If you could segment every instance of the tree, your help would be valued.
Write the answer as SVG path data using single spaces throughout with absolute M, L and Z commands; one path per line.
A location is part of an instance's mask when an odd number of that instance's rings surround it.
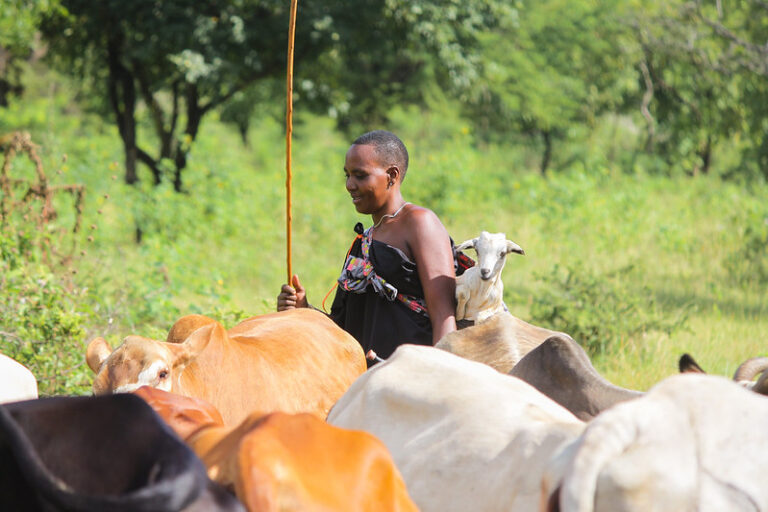
M 69 73 L 93 78 L 98 93 L 106 99 L 119 130 L 125 150 L 126 183 L 133 184 L 139 179 L 136 166 L 139 161 L 149 167 L 156 185 L 164 179 L 165 169 L 170 169 L 175 190 L 182 191 L 182 175 L 192 145 L 198 134 L 203 117 L 255 81 L 276 75 L 284 70 L 287 11 L 286 2 L 247 0 L 193 2 L 186 0 L 151 0 L 119 1 L 62 0 L 68 14 L 48 17 L 42 25 L 43 31 L 55 50 L 58 64 Z M 154 153 L 147 150 L 137 132 L 137 104 L 143 102 L 150 114 L 158 147 Z M 308 37 L 296 42 L 297 58 L 310 59 L 322 48 L 323 33 L 314 31 L 319 46 L 311 45 Z
M 649 131 L 649 147 L 666 156 L 670 163 L 681 162 L 692 173 L 709 171 L 717 143 L 736 138 L 746 140 L 741 166 L 747 168 L 757 162 L 764 175 L 768 177 L 768 140 L 765 135 L 768 98 L 768 49 L 764 44 L 768 36 L 768 4 L 762 0 L 754 0 L 725 5 L 720 2 L 695 1 L 649 4 L 631 21 L 642 49 L 642 63 L 649 98 L 648 124 L 655 127 Z
M 69 14 L 48 17 L 43 26 L 44 35 L 51 42 L 62 68 L 73 74 L 92 78 L 102 96 L 106 98 L 124 144 L 127 183 L 137 182 L 137 161 L 149 166 L 156 184 L 164 179 L 164 168 L 171 166 L 175 190 L 182 190 L 182 172 L 204 115 L 235 97 L 245 102 L 254 95 L 244 92 L 250 85 L 284 76 L 288 2 L 273 0 L 210 0 L 201 3 L 188 0 L 136 0 L 128 3 L 120 0 L 62 0 Z M 333 1 L 301 3 L 295 51 L 297 67 L 303 66 L 298 91 L 310 107 L 337 113 L 341 126 L 364 117 L 368 123 L 384 119 L 386 110 L 397 101 L 418 101 L 417 87 L 429 60 L 437 62 L 430 67 L 437 77 L 447 76 L 451 85 L 466 87 L 474 72 L 472 52 L 476 34 L 510 10 L 502 0 L 425 0 L 412 2 L 404 0 Z M 150 111 L 159 149 L 153 154 L 146 150 L 137 132 L 136 108 L 141 100 Z M 245 130 L 243 117 L 230 111 L 229 117 Z
M 423 104 L 425 90 L 437 83 L 449 96 L 462 99 L 476 86 L 481 65 L 480 48 L 482 33 L 517 15 L 517 10 L 507 0 L 364 0 L 355 3 L 335 2 L 328 14 L 333 31 L 331 45 L 314 67 L 307 69 L 310 91 L 304 91 L 305 96 L 329 105 L 341 128 L 350 131 L 373 127 L 387 122 L 387 114 L 394 106 L 406 103 Z M 328 69 L 333 70 L 330 81 L 322 76 Z
M 54 12 L 59 9 L 57 0 L 42 0 L 34 2 L 29 2 L 22 0 L 0 0 L 0 107 L 7 106 L 10 95 L 21 95 L 23 91 L 23 84 L 21 79 L 23 62 L 36 60 L 40 58 L 45 50 L 40 43 L 37 28 L 41 17 L 47 13 Z
M 568 131 L 575 125 L 591 125 L 602 112 L 622 108 L 627 91 L 632 91 L 634 73 L 626 58 L 624 46 L 628 31 L 618 23 L 623 7 L 621 0 L 600 3 L 546 0 L 533 3 L 518 15 L 517 19 L 512 18 L 482 36 L 483 64 L 481 70 L 482 78 L 466 103 L 466 113 L 478 123 L 485 138 L 492 138 L 518 132 L 540 138 L 543 149 L 540 168 L 543 174 L 550 165 L 555 143 L 567 137 Z

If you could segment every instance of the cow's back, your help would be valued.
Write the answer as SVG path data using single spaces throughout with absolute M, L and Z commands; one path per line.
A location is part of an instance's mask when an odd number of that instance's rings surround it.
M 236 486 L 237 494 L 250 510 L 278 510 L 283 505 L 292 510 L 311 510 L 403 512 L 418 510 L 409 497 L 403 481 L 383 443 L 365 432 L 351 431 L 335 427 L 309 414 L 272 413 L 257 420 L 255 425 L 242 425 L 234 435 L 238 440 L 239 477 Z
M 0 457 L 3 467 L 0 471 L 0 510 L 132 511 L 242 511 L 241 507 L 226 491 L 209 480 L 199 459 L 165 426 L 157 415 L 140 398 L 127 394 L 98 397 L 60 397 L 20 402 L 0 406 Z
M 209 401 L 221 412 L 226 424 L 235 425 L 251 412 L 309 412 L 324 419 L 331 407 L 353 382 L 366 368 L 365 358 L 358 342 L 322 313 L 306 308 L 302 308 L 250 318 L 227 331 L 227 337 L 212 339 L 182 374 L 180 383 L 173 391 L 190 396 L 196 396 Z
M 424 511 L 461 511 L 530 510 L 538 504 L 539 480 L 548 457 L 582 430 L 583 424 L 570 413 L 522 381 L 502 374 L 485 365 L 463 359 L 436 348 L 403 345 L 387 361 L 376 366 L 360 377 L 334 407 L 328 418 L 329 423 L 345 428 L 365 430 L 380 438 L 390 451 L 416 504 Z
M 768 435 L 761 426 L 768 422 L 768 401 L 721 377 L 691 374 L 668 377 L 642 397 L 615 405 L 592 420 L 582 435 L 561 454 L 544 482 L 543 491 L 548 494 L 560 487 L 558 495 L 560 511 L 594 510 L 599 511 L 667 511 L 690 510 L 713 511 L 748 511 L 768 509 L 768 489 L 765 484 L 768 461 L 765 451 Z
M 38 393 L 37 382 L 32 372 L 20 363 L 7 356 L 0 354 L 0 403 L 4 403 L 31 399 L 38 398 Z

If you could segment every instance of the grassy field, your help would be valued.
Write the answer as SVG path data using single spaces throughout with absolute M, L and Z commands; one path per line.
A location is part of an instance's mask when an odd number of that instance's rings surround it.
M 395 112 L 391 129 L 400 134 L 411 152 L 411 164 L 404 187 L 405 198 L 436 210 L 457 243 L 484 230 L 504 232 L 527 251 L 524 257 L 510 256 L 504 271 L 505 298 L 514 315 L 549 328 L 540 313 L 548 307 L 589 300 L 564 319 L 589 329 L 602 348 L 592 356 L 599 371 L 619 385 L 643 390 L 676 371 L 677 358 L 688 351 L 710 372 L 730 375 L 743 359 L 764 353 L 768 327 L 768 281 L 759 273 L 768 268 L 766 248 L 758 246 L 768 221 L 768 185 L 724 182 L 717 176 L 665 176 L 627 168 L 626 147 L 633 131 L 582 141 L 567 169 L 556 169 L 544 177 L 537 172 L 537 152 L 517 141 L 508 145 L 476 145 L 470 127 L 449 113 Z M 175 319 L 187 313 L 205 313 L 231 323 L 244 316 L 273 311 L 277 292 L 286 278 L 285 245 L 284 136 L 279 122 L 266 117 L 255 122 L 246 148 L 234 130 L 211 117 L 205 121 L 185 175 L 186 194 L 176 194 L 168 187 L 133 189 L 122 184 L 122 153 L 116 129 L 73 107 L 70 97 L 53 87 L 0 112 L 0 133 L 25 128 L 42 148 L 43 161 L 57 183 L 84 183 L 88 190 L 79 244 L 85 251 L 67 272 L 83 296 L 72 307 L 82 324 L 81 339 L 70 339 L 65 350 L 83 354 L 86 339 L 102 334 L 114 345 L 129 333 L 162 337 Z M 344 188 L 343 159 L 349 142 L 334 130 L 330 119 L 299 116 L 294 135 L 293 266 L 317 307 L 335 279 L 356 222 L 371 223 L 355 211 Z M 56 386 L 56 392 L 80 392 L 87 388 L 86 370 L 80 380 Z M 19 159 L 12 170 L 20 176 L 31 173 L 31 165 Z M 137 221 L 145 230 L 141 246 L 133 241 Z M 58 224 L 67 225 L 73 215 L 62 206 Z

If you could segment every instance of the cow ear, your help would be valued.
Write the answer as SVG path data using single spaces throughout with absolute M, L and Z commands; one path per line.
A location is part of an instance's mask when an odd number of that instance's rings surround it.
M 108 343 L 101 337 L 97 337 L 88 344 L 86 351 L 86 361 L 88 365 L 94 373 L 98 373 L 102 364 L 112 352 L 112 350 Z
M 678 363 L 679 373 L 706 373 L 697 363 L 691 355 L 684 353 L 680 358 Z
M 507 240 L 506 243 L 506 250 L 507 254 L 512 253 L 516 253 L 521 255 L 525 254 L 523 249 L 517 244 L 513 241 Z
M 166 345 L 174 356 L 174 360 L 171 365 L 175 368 L 178 367 L 182 368 L 186 366 L 197 357 L 200 352 L 207 347 L 210 342 L 215 338 L 222 341 L 227 335 L 220 323 L 214 322 L 199 328 L 192 332 L 183 342 L 178 344 L 170 343 Z
M 467 249 L 474 248 L 477 241 L 477 238 L 473 238 L 465 241 L 456 246 L 455 249 L 457 251 L 462 251 Z

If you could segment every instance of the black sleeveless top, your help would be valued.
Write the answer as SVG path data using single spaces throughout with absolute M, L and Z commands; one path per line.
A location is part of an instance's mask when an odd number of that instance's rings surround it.
M 400 344 L 432 345 L 432 327 L 429 318 L 409 308 L 398 300 L 390 301 L 376 293 L 372 286 L 368 286 L 364 293 L 347 292 L 338 285 L 331 309 L 330 316 L 340 327 L 352 335 L 361 345 L 365 353 L 372 349 L 379 357 L 387 359 Z M 416 266 L 401 250 L 379 241 L 372 240 L 369 253 L 369 258 L 376 273 L 403 294 L 424 299 L 424 293 L 417 273 Z M 356 239 L 349 253 L 354 256 L 362 256 L 361 239 Z

